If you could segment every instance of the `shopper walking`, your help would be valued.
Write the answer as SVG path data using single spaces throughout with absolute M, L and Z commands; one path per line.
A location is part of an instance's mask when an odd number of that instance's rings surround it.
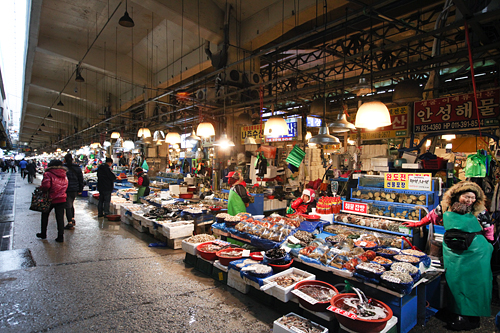
M 28 183 L 33 183 L 33 181 L 36 176 L 36 164 L 32 161 L 28 163 L 26 167 L 26 172 L 28 176 Z
M 26 169 L 28 162 L 23 158 L 19 163 L 20 172 L 23 179 L 25 179 L 26 175 Z
M 10 171 L 11 173 L 15 173 L 16 171 L 16 165 L 14 160 L 12 159 L 10 160 L 9 161 L 9 165 Z
M 66 203 L 66 190 L 68 185 L 68 181 L 66 177 L 66 169 L 60 160 L 52 160 L 48 165 L 44 173 L 42 182 L 40 188 L 43 192 L 48 192 L 51 200 L 51 205 L 48 212 L 42 212 L 41 219 L 41 232 L 36 234 L 37 238 L 46 239 L 47 235 L 47 230 L 49 215 L 53 208 L 55 210 L 56 220 L 57 224 L 58 236 L 55 240 L 58 242 L 64 242 L 64 210 Z
M 66 175 L 68 180 L 68 186 L 66 192 L 67 196 L 66 201 L 66 212 L 67 224 L 64 229 L 70 230 L 74 229 L 76 223 L 75 220 L 74 201 L 77 195 L 82 193 L 83 189 L 83 174 L 81 168 L 77 164 L 73 164 L 73 160 L 72 156 L 69 152 L 64 158 L 65 163 L 64 165 L 67 169 Z
M 115 174 L 112 172 L 111 168 L 113 161 L 111 158 L 106 158 L 105 163 L 102 163 L 97 169 L 97 178 L 98 176 L 97 188 L 99 192 L 98 211 L 98 217 L 103 217 L 110 214 L 110 208 L 111 194 L 114 188 L 114 182 L 117 178 Z
M 448 324 L 452 330 L 470 330 L 480 327 L 480 316 L 490 317 L 491 313 L 492 285 L 493 278 L 490 263 L 492 255 L 493 247 L 487 240 L 494 241 L 494 226 L 488 213 L 485 209 L 485 195 L 481 188 L 473 182 L 463 181 L 453 186 L 445 193 L 439 206 L 432 211 L 419 222 L 404 222 L 411 227 L 417 227 L 432 223 L 436 224 L 442 220 L 445 231 L 443 246 L 443 259 L 449 295 L 449 302 L 450 310 L 457 316 Z M 460 240 L 462 246 L 458 249 L 457 244 Z
M 246 184 L 243 178 L 239 172 L 233 172 L 228 173 L 228 182 L 230 186 L 232 186 L 229 192 L 228 205 L 228 213 L 233 216 L 237 215 L 237 214 L 242 212 L 246 212 L 246 208 L 248 207 L 250 202 L 250 198 L 246 190 Z

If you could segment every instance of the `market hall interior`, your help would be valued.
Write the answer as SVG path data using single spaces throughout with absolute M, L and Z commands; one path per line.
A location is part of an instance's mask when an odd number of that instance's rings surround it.
M 269 332 L 273 321 L 281 315 L 272 308 L 264 308 L 259 302 L 184 265 L 184 251 L 147 246 L 158 241 L 150 236 L 138 232 L 132 227 L 119 222 L 109 222 L 103 218 L 97 218 L 97 206 L 88 204 L 86 198 L 78 197 L 75 203 L 76 226 L 74 230 L 66 230 L 64 243 L 55 242 L 57 231 L 54 214 L 50 215 L 47 239 L 40 240 L 34 235 L 40 231 L 40 213 L 28 210 L 34 186 L 40 186 L 40 176 L 30 185 L 18 173 L 10 174 L 1 174 L 0 184 L 5 197 L 9 191 L 4 187 L 15 187 L 13 228 L 8 238 L 12 238 L 10 250 L 0 251 L 0 332 L 229 332 Z M 32 259 L 13 255 L 27 252 Z

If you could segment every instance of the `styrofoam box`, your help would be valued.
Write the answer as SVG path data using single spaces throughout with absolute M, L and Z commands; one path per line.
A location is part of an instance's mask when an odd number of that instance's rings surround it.
M 296 284 L 291 285 L 291 286 L 284 288 L 278 285 L 275 286 L 269 289 L 265 290 L 265 293 L 269 294 L 283 302 L 287 303 L 290 299 L 297 297 L 291 292 Z M 274 281 L 278 277 L 287 275 L 292 274 L 300 275 L 305 277 L 304 280 L 315 280 L 316 276 L 308 272 L 293 267 L 286 270 L 271 276 L 263 280 L 264 285 L 268 284 Z
M 190 243 L 183 240 L 181 246 L 184 251 L 192 255 L 197 255 L 197 246 L 203 243 Z
M 167 225 L 163 225 L 163 233 L 166 237 L 170 239 L 174 239 L 183 237 L 187 237 L 192 236 L 192 234 L 194 230 L 194 225 L 192 222 L 188 224 L 185 224 L 185 220 L 184 223 L 177 222 L 173 222 Z
M 169 189 L 170 193 L 175 194 L 180 194 L 180 185 L 171 185 L 173 184 L 169 185 Z
M 215 260 L 213 266 L 221 270 L 221 271 L 228 272 L 228 267 L 221 264 L 219 260 Z
M 421 167 L 422 166 L 418 163 L 403 163 L 402 166 L 403 169 L 420 169 Z
M 289 329 L 289 328 L 283 325 L 278 322 L 279 319 L 278 319 L 274 321 L 273 326 L 273 333 L 296 333 L 297 331 Z M 311 323 L 321 330 L 322 333 L 329 333 L 328 329 L 316 323 L 311 321 Z M 292 312 L 284 316 L 292 316 L 292 315 L 306 320 L 309 320 Z
M 371 158 L 371 161 L 372 167 L 377 167 L 379 166 L 384 167 L 388 166 L 388 158 Z
M 250 289 L 250 286 L 246 284 L 244 280 L 241 278 L 240 273 L 239 271 L 233 269 L 229 269 L 228 272 L 227 285 L 230 287 L 235 289 L 244 294 L 248 293 Z M 275 332 L 274 330 L 273 333 Z

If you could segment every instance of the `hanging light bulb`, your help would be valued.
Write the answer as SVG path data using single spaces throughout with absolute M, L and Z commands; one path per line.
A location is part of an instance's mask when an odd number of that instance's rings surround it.
M 357 128 L 375 129 L 376 128 L 388 126 L 392 123 L 390 116 L 389 110 L 382 102 L 378 101 L 371 101 L 362 104 L 359 108 L 356 115 L 355 126 Z
M 213 143 L 215 144 L 212 145 L 221 147 L 222 149 L 226 149 L 230 147 L 234 147 L 235 146 L 234 142 L 227 137 L 227 134 L 224 133 L 220 138 L 220 139 Z
M 312 133 L 309 131 L 307 131 L 305 139 L 307 141 L 311 139 L 312 137 Z
M 288 126 L 285 120 L 280 116 L 275 115 L 271 117 L 266 121 L 264 129 L 264 134 L 265 136 L 269 136 L 276 137 L 286 135 L 288 134 Z
M 327 126 L 330 128 L 331 132 L 338 133 L 348 132 L 348 131 L 356 129 L 354 125 L 351 123 L 347 121 L 345 113 L 342 112 L 337 115 L 337 120 L 332 123 L 331 123 Z
M 135 26 L 135 24 L 132 18 L 129 16 L 128 11 L 128 1 L 126 1 L 126 9 L 124 14 L 119 20 L 119 25 L 123 26 L 124 27 L 130 28 Z
M 111 137 L 111 139 L 116 139 L 120 138 L 120 133 L 116 131 L 114 132 L 112 132 Z
M 198 125 L 196 133 L 197 135 L 203 138 L 207 138 L 215 135 L 215 130 L 212 124 L 208 122 L 203 122 Z
M 47 118 L 52 119 L 53 117 L 50 112 L 48 116 L 47 117 Z

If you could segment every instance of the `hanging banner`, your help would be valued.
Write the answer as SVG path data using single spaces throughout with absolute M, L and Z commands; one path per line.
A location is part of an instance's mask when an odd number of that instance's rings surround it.
M 409 117 L 408 106 L 403 106 L 401 107 L 389 108 L 391 119 L 392 124 L 388 126 L 382 128 L 378 128 L 374 130 L 361 129 L 361 140 L 375 140 L 391 138 L 404 137 L 409 137 Z M 355 134 L 351 133 L 350 135 L 352 139 L 357 139 L 357 133 Z
M 474 95 L 471 93 L 456 96 L 423 101 L 414 103 L 414 133 L 426 132 L 447 131 L 454 131 L 464 129 L 475 129 L 479 128 L 477 116 L 474 105 Z M 499 109 L 500 93 L 500 89 L 493 89 L 477 93 L 478 105 L 481 127 L 490 127 L 499 125 L 498 117 L 500 113 Z
M 288 127 L 288 134 L 283 136 L 275 137 L 265 137 L 264 141 L 264 130 L 265 124 L 253 125 L 249 126 L 245 126 L 241 128 L 241 144 L 244 144 L 245 138 L 251 138 L 255 139 L 257 144 L 265 142 L 274 142 L 289 141 L 298 140 L 302 133 L 301 128 L 301 118 L 288 118 L 284 120 L 286 120 Z
M 432 173 L 386 173 L 384 177 L 384 188 L 387 189 L 415 190 L 420 191 L 432 191 Z
M 201 138 L 201 146 L 204 147 L 213 147 L 213 145 L 215 141 L 215 136 L 211 136 L 207 138 Z

